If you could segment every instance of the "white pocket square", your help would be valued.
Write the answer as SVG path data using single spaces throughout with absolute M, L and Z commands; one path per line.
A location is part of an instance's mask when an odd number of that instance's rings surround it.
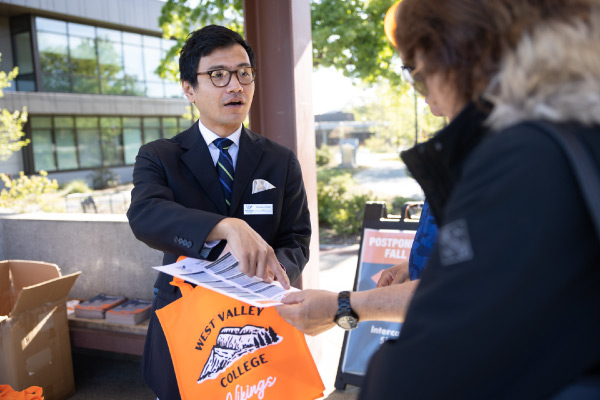
M 265 180 L 261 179 L 256 179 L 253 181 L 252 190 L 252 194 L 253 194 L 268 190 L 273 189 L 276 187 L 269 182 Z

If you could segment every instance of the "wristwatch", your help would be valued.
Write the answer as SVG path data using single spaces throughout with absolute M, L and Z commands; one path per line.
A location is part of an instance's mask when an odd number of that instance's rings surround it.
M 358 326 L 359 319 L 357 314 L 352 310 L 350 303 L 350 291 L 341 291 L 338 296 L 338 309 L 336 314 L 334 318 L 334 322 L 343 329 L 348 331 L 354 329 Z

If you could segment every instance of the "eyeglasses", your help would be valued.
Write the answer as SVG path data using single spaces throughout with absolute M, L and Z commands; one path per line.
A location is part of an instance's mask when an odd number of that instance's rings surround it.
M 424 96 L 428 95 L 427 94 L 427 90 L 424 78 L 416 69 L 415 67 L 411 67 L 402 65 L 401 68 L 401 73 L 404 80 L 412 86 L 419 93 Z
M 211 81 L 215 87 L 225 87 L 230 83 L 232 75 L 235 73 L 240 84 L 245 85 L 252 83 L 255 79 L 257 67 L 243 67 L 236 70 L 229 70 L 221 69 L 202 72 L 197 73 L 197 75 L 208 75 Z

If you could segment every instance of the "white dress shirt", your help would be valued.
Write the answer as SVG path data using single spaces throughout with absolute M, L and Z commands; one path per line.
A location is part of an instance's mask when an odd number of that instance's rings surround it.
M 204 126 L 200 120 L 198 120 L 198 125 L 200 132 L 208 147 L 214 164 L 216 166 L 220 153 L 220 151 L 214 143 L 214 139 L 221 138 L 217 134 Z M 234 170 L 235 171 L 239 149 L 239 143 L 241 135 L 242 125 L 226 138 L 234 142 L 228 150 L 229 155 L 231 156 Z M 205 257 L 209 254 L 211 249 L 221 241 L 218 240 L 214 241 L 206 241 L 201 252 L 201 256 Z
M 211 156 L 213 160 L 213 164 L 216 166 L 219 157 L 220 151 L 214 143 L 213 143 L 215 139 L 220 138 L 217 134 L 212 131 L 204 126 L 200 120 L 198 120 L 198 124 L 200 132 L 206 143 L 210 152 Z M 233 161 L 233 166 L 235 171 L 237 162 L 237 158 L 239 151 L 239 144 L 241 135 L 242 125 L 240 124 L 239 128 L 226 138 L 234 142 L 228 150 L 228 152 L 231 157 Z

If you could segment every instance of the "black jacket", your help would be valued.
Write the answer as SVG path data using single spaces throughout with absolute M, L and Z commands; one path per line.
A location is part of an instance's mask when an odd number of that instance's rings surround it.
M 153 248 L 164 251 L 164 264 L 174 263 L 179 255 L 199 258 L 207 236 L 217 223 L 228 216 L 242 219 L 273 247 L 276 257 L 285 268 L 291 282 L 299 277 L 308 260 L 311 231 L 309 211 L 299 162 L 292 151 L 245 128 L 242 131 L 233 187 L 231 207 L 227 210 L 215 167 L 207 146 L 196 123 L 189 129 L 170 139 L 161 139 L 142 146 L 139 151 L 133 173 L 134 186 L 131 205 L 127 215 L 133 232 L 137 238 Z M 160 273 L 155 284 L 157 291 L 153 304 L 142 364 L 144 378 L 161 400 L 180 399 L 167 344 L 155 312 L 181 297 L 180 290 L 170 284 L 171 276 Z M 245 215 L 244 204 L 269 204 L 274 207 L 271 215 Z M 265 179 L 275 188 L 252 194 L 254 179 Z M 223 240 L 218 247 L 219 252 L 224 246 Z
M 455 186 L 435 179 L 422 181 L 427 195 L 448 191 L 447 200 L 438 204 L 442 222 L 438 241 L 410 307 L 399 340 L 385 344 L 373 357 L 361 399 L 531 399 L 546 398 L 583 375 L 599 373 L 600 364 L 600 246 L 581 194 L 563 151 L 554 140 L 531 124 L 519 124 L 487 138 L 469 154 L 448 165 L 459 174 Z M 600 128 L 574 127 L 596 158 L 600 161 Z M 412 172 L 433 168 L 440 161 L 425 155 L 406 164 Z M 451 123 L 442 134 L 447 134 L 456 127 Z M 453 146 L 449 143 L 445 149 L 452 153 Z M 437 137 L 428 144 L 435 147 Z
M 192 127 L 170 139 L 161 139 L 140 147 L 133 174 L 134 186 L 131 205 L 127 213 L 132 230 L 136 237 L 151 247 L 164 252 L 164 264 L 174 263 L 179 255 L 199 258 L 206 238 L 217 223 L 228 216 L 245 220 L 268 243 L 272 246 L 278 259 L 284 266 L 292 283 L 297 279 L 308 260 L 311 231 L 309 211 L 299 162 L 292 151 L 245 128 L 242 129 L 231 207 L 227 210 L 221 188 L 209 151 L 196 122 Z M 273 204 L 273 212 L 269 215 L 244 215 L 244 204 Z M 273 189 L 252 194 L 253 179 L 264 179 L 274 185 Z M 159 278 L 156 288 L 165 289 L 174 288 Z
M 490 105 L 485 104 L 479 105 L 469 103 L 449 126 L 437 133 L 434 139 L 417 145 L 401 154 L 403 160 L 413 176 L 419 183 L 425 194 L 437 223 L 443 223 L 443 209 L 459 178 L 465 159 L 483 138 L 487 130 L 483 124 L 488 115 Z
M 583 376 L 600 378 L 600 239 L 597 235 L 574 174 L 562 147 L 535 122 L 544 120 L 574 132 L 600 168 L 600 67 L 596 51 L 600 42 L 600 5 L 587 21 L 576 24 L 547 23 L 527 37 L 504 59 L 499 72 L 485 95 L 495 105 L 484 125 L 490 127 L 484 138 L 469 151 L 470 137 L 481 135 L 482 120 L 467 109 L 428 144 L 405 155 L 407 166 L 422 185 L 440 224 L 438 241 L 409 308 L 399 339 L 385 344 L 374 354 L 360 399 L 541 399 L 552 397 Z

